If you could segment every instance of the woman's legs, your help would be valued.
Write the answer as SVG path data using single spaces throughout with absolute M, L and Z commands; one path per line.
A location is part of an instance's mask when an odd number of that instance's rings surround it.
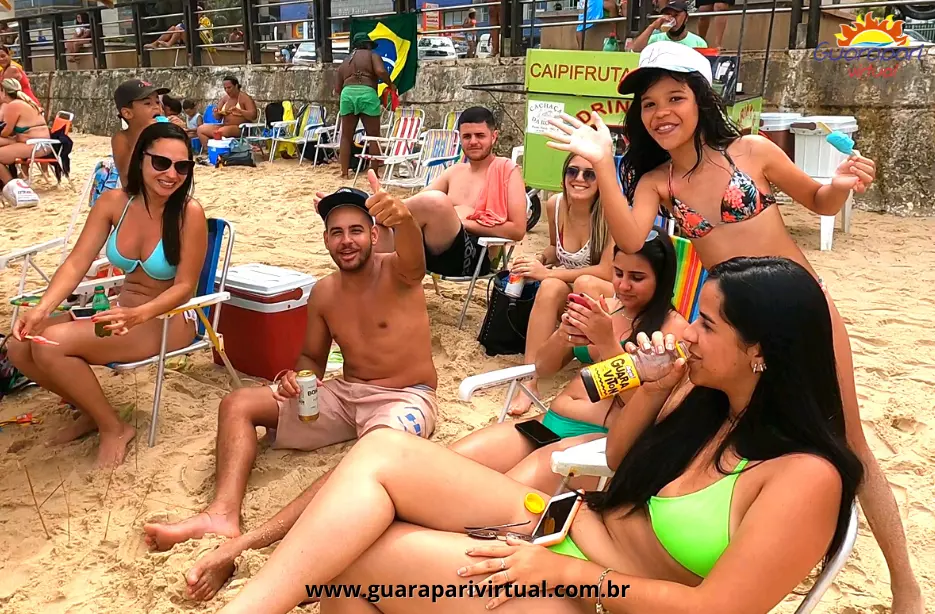
M 135 433 L 134 429 L 121 421 L 108 402 L 90 365 L 102 365 L 114 362 L 132 362 L 158 353 L 162 323 L 156 320 L 132 329 L 125 336 L 100 338 L 95 335 L 93 322 L 87 321 L 70 321 L 47 326 L 42 332 L 43 336 L 60 344 L 56 346 L 37 344 L 27 341 L 10 340 L 10 355 L 13 362 L 26 376 L 75 405 L 93 421 L 100 433 L 99 465 L 108 466 L 121 463 L 126 452 L 126 448 Z M 171 321 L 168 343 L 170 349 L 181 347 L 192 339 L 192 325 L 178 316 Z M 72 426 L 67 434 L 78 432 L 77 437 L 88 431 L 88 423 L 86 419 Z
M 523 484 L 547 493 L 556 493 L 565 478 L 551 470 L 551 457 L 553 452 L 566 450 L 572 447 L 598 439 L 606 437 L 606 434 L 595 433 L 566 438 L 533 451 L 507 472 L 507 476 Z M 599 478 L 586 476 L 570 480 L 570 486 L 577 489 L 596 490 Z
M 540 283 L 530 315 L 526 335 L 525 364 L 535 364 L 538 351 L 546 342 L 555 330 L 559 318 L 564 310 L 568 295 L 571 291 L 571 287 L 565 282 L 558 279 L 545 279 Z M 509 411 L 510 415 L 522 415 L 528 411 L 532 403 L 531 399 L 521 391 L 517 391 L 516 396 L 512 399 Z M 534 377 L 525 385 L 538 397 L 538 379 Z
M 359 119 L 358 115 L 349 114 L 341 116 L 341 137 L 339 155 L 340 170 L 342 179 L 347 179 L 350 163 L 354 135 Z
M 893 610 L 897 612 L 909 612 L 922 611 L 922 599 L 920 590 L 911 568 L 904 530 L 896 502 L 886 478 L 866 440 L 860 415 L 854 375 L 853 357 L 845 324 L 833 301 L 827 296 L 833 324 L 836 365 L 843 400 L 848 444 L 862 462 L 865 471 L 864 478 L 858 490 L 859 501 L 872 531 L 884 555 L 891 577 L 891 588 L 894 598 Z
M 361 115 L 360 118 L 363 124 L 365 132 L 367 136 L 376 137 L 380 137 L 380 116 Z M 369 147 L 371 155 L 376 156 L 382 155 L 378 142 L 370 142 Z M 371 168 L 376 171 L 384 164 L 375 160 L 371 162 Z
M 489 593 L 479 596 L 468 596 L 469 579 L 457 576 L 458 568 L 483 560 L 465 553 L 468 548 L 491 543 L 474 539 L 462 534 L 435 531 L 400 522 L 396 522 L 343 573 L 332 581 L 333 585 L 360 586 L 363 594 L 361 599 L 322 599 L 321 614 L 420 614 L 429 612 L 451 614 L 479 614 L 486 611 L 484 605 L 492 598 Z M 580 612 L 574 600 L 570 599 L 528 597 L 511 599 L 495 610 L 507 614 L 532 613 L 541 614 L 571 614 Z M 463 585 L 463 597 L 440 597 L 436 599 L 391 597 L 385 596 L 390 589 L 413 586 L 420 587 L 426 585 L 430 591 L 433 586 L 460 592 Z M 473 585 L 482 585 L 484 577 L 479 576 L 474 579 Z M 418 587 L 413 595 L 418 597 Z
M 207 144 L 208 140 L 213 139 L 216 131 L 220 128 L 220 124 L 202 124 L 197 128 L 196 133 L 201 143 L 201 152 L 207 155 Z
M 19 142 L 0 147 L 0 181 L 4 185 L 14 178 L 7 167 L 8 165 L 12 164 L 18 159 L 27 159 L 31 156 L 34 146 Z
M 592 275 L 584 275 L 577 278 L 573 285 L 573 292 L 581 294 L 586 294 L 590 297 L 596 299 L 602 295 L 605 299 L 610 298 L 615 296 L 615 291 L 612 283 L 608 281 Z
M 505 422 L 488 426 L 473 432 L 450 445 L 449 449 L 463 456 L 498 472 L 505 474 L 535 450 L 534 444 L 515 428 L 516 422 Z
M 464 532 L 466 526 L 488 526 L 528 521 L 519 531 L 531 531 L 539 517 L 524 509 L 523 498 L 531 489 L 431 442 L 389 429 L 379 429 L 364 436 L 349 452 L 257 575 L 222 612 L 226 614 L 262 612 L 284 614 L 307 597 L 304 585 L 329 583 L 368 550 L 396 519 L 439 531 Z

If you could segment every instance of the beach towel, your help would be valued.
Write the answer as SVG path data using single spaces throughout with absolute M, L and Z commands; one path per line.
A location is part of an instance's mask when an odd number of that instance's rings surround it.
M 494 227 L 504 223 L 508 218 L 508 186 L 510 175 L 517 166 L 510 158 L 496 157 L 487 170 L 486 184 L 482 189 L 473 213 L 467 216 L 467 219 L 476 221 L 483 226 Z

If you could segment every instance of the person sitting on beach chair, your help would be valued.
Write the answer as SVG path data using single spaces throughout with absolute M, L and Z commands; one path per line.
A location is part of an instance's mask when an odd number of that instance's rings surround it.
M 207 223 L 202 206 L 191 197 L 193 164 L 189 138 L 176 125 L 157 123 L 142 130 L 129 163 L 130 175 L 123 189 L 105 191 L 92 207 L 74 247 L 51 280 L 38 305 L 22 314 L 16 321 L 8 348 L 10 360 L 24 375 L 78 409 L 77 419 L 59 431 L 50 444 L 66 444 L 96 430 L 99 434 L 98 467 L 121 465 L 136 429 L 122 420 L 107 398 L 90 366 L 134 362 L 159 354 L 161 342 L 170 352 L 188 346 L 195 336 L 195 311 L 171 319 L 166 330 L 158 317 L 187 302 L 194 295 L 205 258 L 208 238 Z M 55 311 L 73 293 L 103 249 L 110 263 L 126 274 L 115 304 L 90 318 L 77 319 Z
M 606 459 L 615 472 L 606 491 L 581 493 L 581 506 L 552 505 L 548 516 L 530 502 L 551 497 L 438 445 L 384 429 L 365 438 L 346 455 L 324 487 L 263 565 L 218 614 L 285 614 L 314 592 L 322 595 L 321 612 L 477 614 L 492 610 L 521 614 L 701 612 L 767 614 L 844 543 L 863 466 L 846 441 L 842 396 L 837 381 L 829 303 L 818 283 L 804 267 L 786 258 L 740 258 L 713 266 L 700 296 L 700 316 L 684 331 L 690 358 L 673 360 L 637 389 L 608 433 Z M 675 356 L 675 337 L 657 332 L 640 335 L 627 352 Z M 379 589 L 400 586 L 450 586 L 441 593 L 411 590 L 404 601 Z M 341 588 L 370 587 L 359 599 L 347 599 Z M 549 543 L 528 543 L 537 524 Z M 563 593 L 556 586 L 600 588 Z
M 115 89 L 114 98 L 119 118 L 126 122 L 127 128 L 117 132 L 111 139 L 112 152 L 122 185 L 126 185 L 131 153 L 141 132 L 148 126 L 155 122 L 155 118 L 164 112 L 158 96 L 170 93 L 170 88 L 160 88 L 140 79 L 133 79 L 124 82 Z
M 475 271 L 481 252 L 478 237 L 497 237 L 520 241 L 526 233 L 526 199 L 523 179 L 512 160 L 494 155 L 493 149 L 498 137 L 493 114 L 485 107 L 470 107 L 459 116 L 458 125 L 462 147 L 468 163 L 454 164 L 423 190 L 404 201 L 423 231 L 427 271 L 447 276 L 471 276 Z M 492 267 L 489 260 L 482 265 L 480 275 L 487 275 Z M 388 241 L 381 249 L 393 250 Z
M 337 341 L 344 358 L 343 378 L 329 379 L 318 388 L 319 419 L 308 423 L 299 420 L 297 373 L 290 370 L 274 385 L 239 389 L 226 396 L 219 407 L 217 485 L 215 499 L 201 514 L 176 524 L 149 524 L 144 527 L 148 544 L 163 551 L 177 543 L 212 533 L 235 538 L 204 559 L 187 577 L 193 599 L 209 599 L 231 573 L 233 560 L 243 549 L 261 547 L 282 538 L 330 474 L 322 477 L 264 526 L 241 537 L 240 512 L 250 470 L 257 451 L 256 426 L 265 426 L 275 449 L 311 450 L 363 436 L 376 429 L 391 428 L 427 439 L 434 430 L 437 408 L 435 392 L 437 374 L 432 359 L 429 320 L 421 281 L 425 274 L 420 231 L 403 202 L 381 190 L 373 171 L 368 174 L 375 195 L 345 187 L 319 201 L 318 210 L 325 222 L 324 242 L 339 270 L 316 282 L 309 299 L 305 345 L 295 371 L 310 370 L 321 380 L 332 340 Z M 397 251 L 391 254 L 372 254 L 377 238 L 376 221 L 396 231 Z
M 575 358 L 585 365 L 619 356 L 626 341 L 634 342 L 638 333 L 651 334 L 656 329 L 680 339 L 688 323 L 672 305 L 676 274 L 676 255 L 671 239 L 660 229 L 655 229 L 640 251 L 630 255 L 615 247 L 613 257 L 613 297 L 584 296 L 590 307 L 569 301 L 559 327 L 540 349 L 536 363 L 537 375 L 552 376 Z M 625 404 L 635 391 L 627 391 L 614 398 L 591 403 L 580 377 L 575 377 L 552 402 L 548 412 L 534 417 L 562 440 L 544 447 L 535 454 L 536 446 L 515 428 L 516 422 L 502 422 L 477 430 L 451 445 L 451 449 L 477 462 L 543 491 L 554 492 L 561 478 L 548 468 L 551 451 L 563 449 L 606 435 L 610 426 L 625 409 Z

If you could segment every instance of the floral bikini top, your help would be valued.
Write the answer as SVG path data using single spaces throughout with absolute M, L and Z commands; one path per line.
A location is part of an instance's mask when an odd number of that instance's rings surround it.
M 751 177 L 737 168 L 725 150 L 723 153 L 732 168 L 732 175 L 721 202 L 720 223 L 733 223 L 752 218 L 777 202 L 773 194 L 761 192 Z M 682 230 L 688 238 L 696 239 L 704 237 L 716 227 L 702 215 L 677 198 L 674 194 L 672 183 L 672 164 L 669 165 L 668 187 L 672 204 L 672 213 Z

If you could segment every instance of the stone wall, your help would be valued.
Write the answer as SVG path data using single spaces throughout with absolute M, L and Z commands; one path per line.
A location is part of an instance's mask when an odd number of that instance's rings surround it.
M 856 139 L 859 151 L 878 162 L 878 179 L 872 190 L 858 199 L 858 207 L 902 215 L 935 215 L 935 90 L 935 55 L 900 63 L 893 76 L 850 78 L 848 69 L 870 67 L 873 63 L 863 60 L 851 63 L 816 60 L 809 51 L 779 51 L 771 53 L 765 89 L 765 110 L 797 111 L 809 114 L 854 115 L 861 126 Z M 500 151 L 508 156 L 511 147 L 521 143 L 525 101 L 522 95 L 464 89 L 464 85 L 523 81 L 524 61 L 521 57 L 430 62 L 421 65 L 418 86 L 404 96 L 404 103 L 425 109 L 427 126 L 438 126 L 447 112 L 480 103 L 493 109 L 502 126 Z M 252 65 L 239 67 L 151 68 L 142 73 L 149 81 L 170 87 L 175 95 L 198 99 L 203 105 L 217 100 L 222 94 L 221 79 L 227 73 L 235 74 L 260 105 L 282 99 L 323 102 L 333 118 L 338 105 L 332 92 L 336 67 L 267 65 Z M 123 80 L 140 75 L 138 70 L 117 69 L 101 71 L 74 71 L 32 74 L 33 89 L 50 109 L 76 112 L 76 130 L 109 136 L 117 129 L 118 122 L 111 96 L 115 87 Z M 745 54 L 740 79 L 747 91 L 759 91 L 763 54 Z

